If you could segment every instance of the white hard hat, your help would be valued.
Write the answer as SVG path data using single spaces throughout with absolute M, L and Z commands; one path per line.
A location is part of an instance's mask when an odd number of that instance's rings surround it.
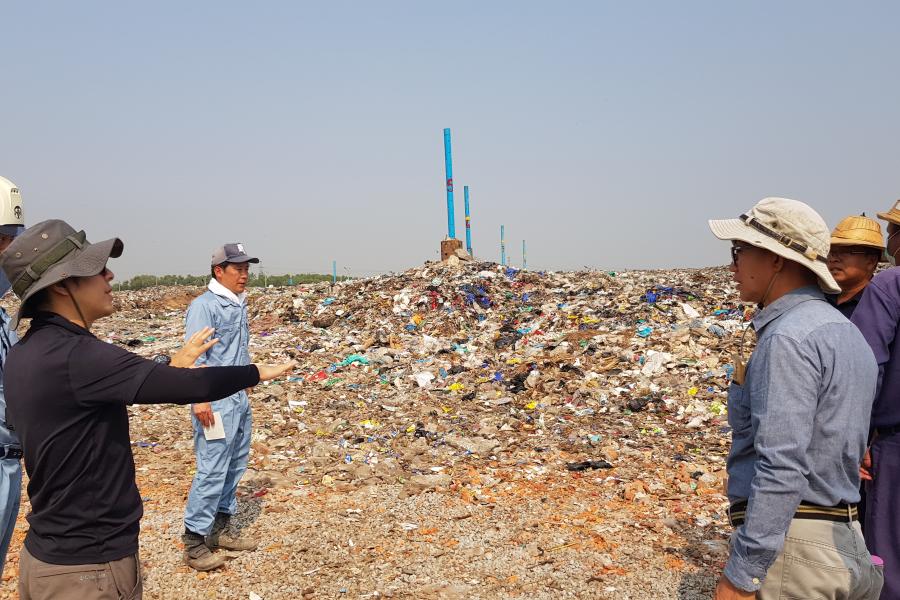
M 0 176 L 0 226 L 7 225 L 20 226 L 24 227 L 24 218 L 21 195 L 16 185 L 4 177 Z

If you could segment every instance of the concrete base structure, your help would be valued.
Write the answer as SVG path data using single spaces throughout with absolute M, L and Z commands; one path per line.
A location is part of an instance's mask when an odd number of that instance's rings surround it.
M 462 241 L 458 239 L 448 239 L 441 241 L 441 261 L 446 261 L 451 256 L 455 256 L 457 250 L 461 250 L 463 247 Z

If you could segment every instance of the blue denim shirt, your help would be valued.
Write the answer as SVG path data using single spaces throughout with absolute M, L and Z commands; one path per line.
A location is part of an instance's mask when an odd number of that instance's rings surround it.
M 206 292 L 192 301 L 188 308 L 185 323 L 185 340 L 204 327 L 209 326 L 215 329 L 213 336 L 221 340 L 197 360 L 197 365 L 218 366 L 242 366 L 251 364 L 249 353 L 249 330 L 246 305 L 207 290 Z
M 827 506 L 860 501 L 858 469 L 866 446 L 870 412 L 875 392 L 878 370 L 874 355 L 859 330 L 826 301 L 819 288 L 807 287 L 792 291 L 768 305 L 751 321 L 759 339 L 748 365 L 744 385 L 731 384 L 728 397 L 728 418 L 732 431 L 732 447 L 727 461 L 729 502 L 749 501 L 744 524 L 737 528 L 724 574 L 734 585 L 746 591 L 758 590 L 770 566 L 782 551 L 787 530 L 800 501 Z
M 0 307 L 0 376 L 5 369 L 7 355 L 11 347 L 19 340 L 15 330 L 11 330 L 9 326 L 11 320 L 8 314 Z M 10 445 L 19 446 L 19 441 L 15 434 L 8 429 L 6 423 L 6 403 L 2 378 L 0 377 L 0 446 L 5 445 Z

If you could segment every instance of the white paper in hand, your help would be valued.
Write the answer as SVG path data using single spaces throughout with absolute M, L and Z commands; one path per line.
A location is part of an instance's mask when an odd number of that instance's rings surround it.
M 209 441 L 217 440 L 226 438 L 223 423 L 220 412 L 213 412 L 214 424 L 209 427 L 204 427 L 204 435 L 206 440 Z

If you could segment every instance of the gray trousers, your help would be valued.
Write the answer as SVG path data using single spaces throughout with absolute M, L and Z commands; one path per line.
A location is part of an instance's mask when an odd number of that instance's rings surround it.
M 858 522 L 846 523 L 808 519 L 793 519 L 787 533 L 784 549 L 770 568 L 757 595 L 758 600 L 804 599 L 831 600 L 878 600 L 882 588 L 884 577 L 882 568 L 873 565 Z
M 34 558 L 23 545 L 19 557 L 19 582 L 18 589 L 21 600 L 142 600 L 142 578 L 139 559 L 137 554 L 119 560 L 106 563 L 74 565 L 59 565 L 47 563 Z

